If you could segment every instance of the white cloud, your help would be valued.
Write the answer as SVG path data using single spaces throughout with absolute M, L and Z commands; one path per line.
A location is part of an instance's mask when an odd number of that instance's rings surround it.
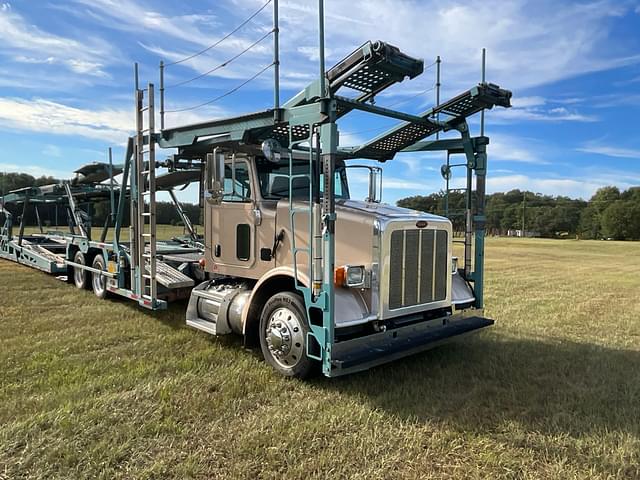
M 493 134 L 490 139 L 490 143 L 487 148 L 487 154 L 490 162 L 494 160 L 504 162 L 530 163 L 539 165 L 549 163 L 540 157 L 535 153 L 541 151 L 537 148 L 539 141 L 531 139 L 525 139 L 508 135 L 500 134 Z
M 500 109 L 490 113 L 492 122 L 501 123 L 507 123 L 519 121 L 565 122 L 569 121 L 576 122 L 594 122 L 598 120 L 598 116 L 583 114 L 576 111 L 571 111 L 564 107 L 554 107 L 552 108 L 522 108 Z
M 5 3 L 0 10 L 0 53 L 11 54 L 14 61 L 30 64 L 59 64 L 76 73 L 98 77 L 105 77 L 109 76 L 103 69 L 107 59 L 115 57 L 113 50 L 108 44 L 90 36 L 85 37 L 81 41 L 45 32 L 36 26 L 30 24 L 19 14 L 15 12 Z
M 131 109 L 82 109 L 39 98 L 29 100 L 17 98 L 0 98 L 0 127 L 12 129 L 69 135 L 75 135 L 120 144 L 125 143 L 132 129 L 133 121 Z
M 603 155 L 604 156 L 617 158 L 640 159 L 640 150 L 615 146 L 589 143 L 576 149 L 578 151 L 593 154 Z
M 46 144 L 42 152 L 43 155 L 50 157 L 62 157 L 62 152 L 60 148 L 58 146 L 50 144 Z
M 47 176 L 51 176 L 57 179 L 64 179 L 72 177 L 72 171 L 55 170 L 36 165 L 14 164 L 10 163 L 0 163 L 0 172 L 7 173 L 26 173 L 36 177 Z
M 620 180 L 616 182 L 579 178 L 540 178 L 524 175 L 505 175 L 502 176 L 487 177 L 487 189 L 489 193 L 496 192 L 503 192 L 515 189 L 526 190 L 555 196 L 560 195 L 575 198 L 589 199 L 598 189 L 616 183 L 620 188 L 625 189 L 634 185 Z
M 212 43 L 212 32 L 222 30 L 226 26 L 213 15 L 185 15 L 167 16 L 133 0 L 74 0 L 76 4 L 84 6 L 87 10 L 77 11 L 78 16 L 88 14 L 109 28 L 120 30 L 160 34 L 171 38 L 185 41 L 202 46 L 206 46 Z M 210 31 L 201 30 L 203 25 L 210 26 Z
M 409 0 L 379 0 L 374 3 L 368 0 L 336 1 L 327 2 L 326 13 L 335 17 L 326 23 L 326 38 L 330 61 L 337 60 L 367 39 L 378 39 L 384 30 L 384 39 L 412 55 L 425 58 L 427 64 L 439 53 L 443 59 L 443 80 L 446 93 L 453 93 L 476 82 L 480 75 L 480 49 L 484 46 L 488 51 L 488 79 L 515 90 L 546 84 L 585 73 L 599 71 L 639 62 L 640 55 L 612 56 L 608 41 L 612 26 L 609 19 L 629 11 L 629 7 L 613 0 L 579 3 L 482 0 L 472 0 L 462 3 L 444 3 L 431 0 L 420 2 Z M 283 52 L 296 52 L 300 46 L 309 45 L 308 39 L 316 36 L 315 0 L 282 3 Z M 253 7 L 260 4 L 261 0 L 237 0 L 237 4 Z M 424 22 L 424 12 L 429 12 L 428 27 Z M 296 70 L 310 71 L 296 64 Z M 433 77 L 434 71 L 429 71 L 426 76 Z M 432 83 L 423 78 L 419 83 Z M 283 61 L 283 70 L 289 68 Z

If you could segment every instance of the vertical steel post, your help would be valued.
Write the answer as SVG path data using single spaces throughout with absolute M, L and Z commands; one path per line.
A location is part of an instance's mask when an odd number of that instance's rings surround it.
M 43 234 L 44 234 L 43 226 L 42 225 L 41 218 L 39 214 L 39 210 L 37 204 L 34 204 L 34 207 L 36 218 L 40 233 Z
M 476 174 L 476 200 L 474 220 L 475 231 L 474 266 L 473 278 L 474 282 L 475 304 L 476 308 L 483 308 L 484 304 L 484 253 L 486 226 L 485 203 L 487 163 L 486 146 L 483 138 L 483 144 L 475 146 L 476 158 L 475 170 Z M 482 83 L 486 83 L 486 48 L 482 49 Z M 481 115 L 481 137 L 484 137 L 485 128 L 485 112 L 483 108 Z
M 524 239 L 526 230 L 525 223 L 526 202 L 526 191 L 524 191 L 523 194 L 523 204 L 522 223 L 522 236 Z
M 320 84 L 321 96 L 325 96 L 326 92 L 325 91 L 325 50 L 324 27 L 324 0 L 319 0 L 319 64 Z
M 164 70 L 165 66 L 163 61 L 161 59 L 160 64 L 160 84 L 159 88 L 160 92 L 160 127 L 162 132 L 165 127 L 165 121 L 164 116 L 165 118 L 164 94 L 165 90 L 164 85 Z
M 441 78 L 441 58 L 438 54 L 436 61 L 436 107 L 440 106 L 440 100 Z M 439 120 L 440 113 L 438 112 L 436 115 L 436 120 L 440 121 Z M 436 140 L 440 139 L 439 138 L 439 131 L 436 132 Z
M 482 74 L 481 76 L 483 85 L 486 81 L 486 48 L 483 48 L 482 51 Z M 484 136 L 485 124 L 485 111 L 486 110 L 482 109 L 481 114 L 481 123 L 480 127 L 481 131 L 480 132 L 481 136 Z
M 18 244 L 20 246 L 22 246 L 24 233 L 25 223 L 25 221 L 29 199 L 28 194 L 25 198 L 23 206 L 23 210 L 21 218 L 19 231 Z
M 278 0 L 273 0 L 273 33 L 274 37 L 273 41 L 274 45 L 274 61 L 273 59 L 274 67 L 274 108 L 276 117 L 275 120 L 279 122 L 280 94 L 280 71 L 279 48 L 279 9 Z
M 112 224 L 115 217 L 115 198 L 114 187 L 113 168 L 112 149 L 110 146 L 108 149 L 109 166 L 110 188 L 110 217 Z

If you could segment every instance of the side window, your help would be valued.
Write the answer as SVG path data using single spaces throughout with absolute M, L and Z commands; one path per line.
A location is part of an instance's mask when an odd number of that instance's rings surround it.
M 231 164 L 225 164 L 225 175 L 223 197 L 223 201 L 230 202 L 248 202 L 251 198 L 251 188 L 249 172 L 247 163 L 243 161 L 235 161 L 235 179 Z

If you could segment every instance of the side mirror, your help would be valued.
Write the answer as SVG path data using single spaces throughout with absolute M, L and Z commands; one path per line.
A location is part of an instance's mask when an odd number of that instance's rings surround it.
M 220 204 L 223 199 L 225 167 L 224 162 L 225 158 L 224 153 L 220 152 L 217 147 L 213 153 L 207 154 L 205 173 L 205 198 L 216 204 Z
M 274 163 L 278 163 L 280 161 L 283 151 L 283 149 L 279 142 L 275 139 L 271 138 L 263 141 L 261 148 L 264 155 L 267 160 Z
M 452 176 L 451 168 L 449 165 L 443 164 L 445 165 L 442 165 L 440 170 L 442 178 L 446 180 L 450 180 Z

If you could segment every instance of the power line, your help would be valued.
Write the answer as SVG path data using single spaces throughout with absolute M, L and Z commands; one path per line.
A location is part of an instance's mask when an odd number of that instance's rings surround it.
M 391 108 L 397 105 L 405 103 L 411 100 L 424 94 L 434 90 L 436 88 L 434 84 L 433 86 L 417 93 L 403 100 L 398 101 L 387 106 L 385 107 L 387 108 Z
M 197 76 L 187 80 L 171 85 L 165 87 L 165 90 L 168 89 L 179 87 L 204 77 L 214 72 L 227 66 L 238 58 L 243 55 L 263 41 L 275 31 L 273 29 L 269 31 L 259 39 L 237 54 L 224 62 L 209 70 Z
M 365 133 L 377 131 L 392 127 L 398 125 L 397 121 L 392 123 L 388 123 L 384 125 L 368 129 L 352 132 L 342 132 L 342 135 L 349 136 Z M 435 89 L 435 85 L 406 99 L 396 102 L 385 107 L 386 108 L 390 108 L 399 104 L 405 103 L 423 94 Z
M 246 80 L 232 89 L 221 95 L 209 101 L 193 106 L 180 109 L 172 110 L 168 110 L 164 113 L 175 113 L 193 110 L 200 108 L 204 106 L 212 104 L 218 101 L 235 92 L 247 84 L 254 80 L 271 67 L 276 63 L 272 62 L 263 68 L 251 77 Z
M 267 2 L 249 17 L 239 25 L 233 30 L 210 46 L 200 51 L 175 62 L 169 63 L 164 66 L 166 67 L 182 63 L 195 57 L 201 55 L 214 48 L 231 36 L 247 24 L 260 13 L 270 4 L 272 0 L 267 0 Z

